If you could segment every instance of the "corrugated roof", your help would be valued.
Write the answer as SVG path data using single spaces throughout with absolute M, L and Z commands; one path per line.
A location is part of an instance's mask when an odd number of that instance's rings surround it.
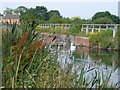
M 15 14 L 9 14 L 5 16 L 4 15 L 3 19 L 19 19 L 19 15 Z

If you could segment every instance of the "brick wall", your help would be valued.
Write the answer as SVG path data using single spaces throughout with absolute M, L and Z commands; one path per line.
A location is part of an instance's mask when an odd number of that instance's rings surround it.
M 87 37 L 75 37 L 75 45 L 78 46 L 78 45 L 89 46 L 89 38 Z

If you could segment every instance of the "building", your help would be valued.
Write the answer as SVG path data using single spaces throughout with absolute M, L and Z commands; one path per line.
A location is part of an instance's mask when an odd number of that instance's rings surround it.
M 13 24 L 14 23 L 19 24 L 20 20 L 20 19 L 19 15 L 15 14 L 9 14 L 7 15 L 2 17 L 1 22 L 3 23 L 7 23 L 8 21 L 9 24 Z
M 118 3 L 118 15 L 120 19 L 120 0 Z

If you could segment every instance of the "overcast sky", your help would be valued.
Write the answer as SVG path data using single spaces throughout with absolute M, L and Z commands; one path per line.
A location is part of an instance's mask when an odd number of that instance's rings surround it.
M 62 15 L 62 16 L 67 17 L 73 17 L 78 16 L 82 18 L 88 19 L 92 17 L 96 12 L 107 11 L 111 12 L 113 14 L 118 15 L 118 1 L 120 0 L 105 0 L 107 1 L 101 0 L 69 0 L 69 2 L 66 0 L 67 1 L 63 0 L 43 0 L 45 1 L 41 0 L 9 0 L 9 3 L 8 0 L 2 0 L 0 4 L 0 12 L 3 12 L 6 8 L 6 7 L 14 9 L 17 7 L 23 5 L 21 6 L 25 6 L 29 8 L 32 7 L 34 8 L 36 6 L 43 6 L 47 7 L 48 11 L 51 10 L 59 10 Z

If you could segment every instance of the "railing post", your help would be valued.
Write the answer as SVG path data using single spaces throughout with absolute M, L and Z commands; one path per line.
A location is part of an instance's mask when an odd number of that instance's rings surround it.
M 92 33 L 94 33 L 94 26 L 93 24 Z
M 81 30 L 82 32 L 83 30 L 83 24 Z
M 99 30 L 98 30 L 100 33 L 101 29 L 101 25 L 99 25 Z
M 108 25 L 106 23 L 106 31 L 108 29 Z
M 88 34 L 89 25 L 87 25 L 86 30 L 86 34 Z
M 117 30 L 117 25 L 114 25 L 113 34 L 113 39 L 115 37 Z

